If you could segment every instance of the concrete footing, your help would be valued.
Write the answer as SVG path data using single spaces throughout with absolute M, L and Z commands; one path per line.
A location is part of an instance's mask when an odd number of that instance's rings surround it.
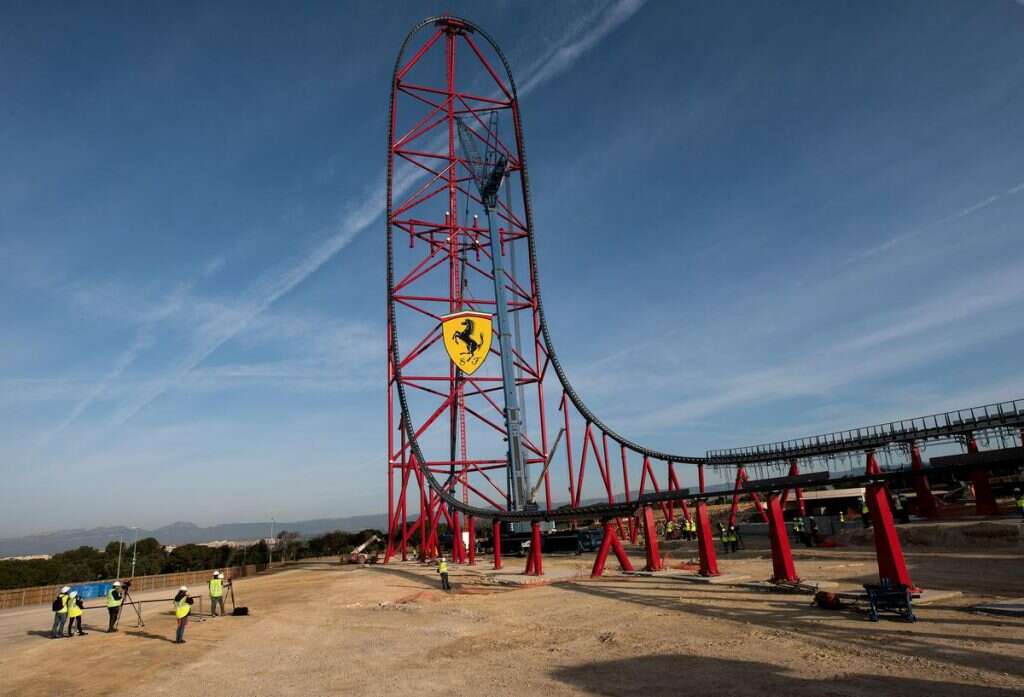
M 1012 600 L 975 606 L 970 609 L 975 612 L 1002 616 L 1019 617 L 1024 617 L 1024 598 L 1017 598 Z

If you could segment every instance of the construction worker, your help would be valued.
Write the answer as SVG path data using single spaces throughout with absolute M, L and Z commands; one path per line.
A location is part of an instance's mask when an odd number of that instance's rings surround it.
M 904 496 L 901 494 L 897 494 L 893 499 L 896 516 L 901 523 L 910 523 L 909 510 L 906 505 Z
M 121 591 L 122 583 L 116 580 L 107 592 L 106 601 L 106 605 L 109 617 L 108 633 L 117 632 L 116 626 L 123 601 L 123 595 Z
M 738 551 L 739 537 L 738 531 L 735 525 L 729 525 L 727 532 L 727 540 L 733 554 Z
M 870 517 L 870 511 L 867 503 L 864 497 L 859 497 L 860 510 L 862 523 L 864 528 L 870 528 L 872 524 Z
M 448 565 L 446 559 L 443 555 L 438 562 L 437 569 L 437 573 L 440 574 L 442 585 L 442 590 L 449 591 L 450 589 L 448 570 Z
M 1024 517 L 1024 494 L 1022 494 L 1020 488 L 1014 488 L 1014 497 L 1017 509 L 1020 514 L 1023 519 Z
M 54 614 L 54 619 L 51 634 L 51 639 L 62 638 L 66 621 L 68 616 L 69 595 L 71 588 L 65 585 L 61 589 L 59 593 L 52 603 L 52 607 Z
M 728 533 L 724 523 L 718 522 L 719 538 L 723 548 L 723 553 L 728 553 L 729 549 L 728 540 Z
M 798 516 L 793 519 L 792 526 L 794 537 L 794 542 L 801 542 L 804 538 L 804 522 L 802 516 Z
M 223 593 L 224 593 L 223 576 L 220 571 L 214 571 L 213 577 L 209 580 L 209 591 L 211 603 L 211 616 L 217 616 L 217 608 L 219 605 L 221 616 L 225 615 Z
M 674 521 L 670 519 L 666 522 L 665 527 L 665 538 L 668 540 L 673 539 L 674 534 L 675 530 L 675 525 Z
M 173 600 L 175 611 L 175 615 L 177 622 L 175 643 L 180 644 L 185 643 L 183 637 L 193 602 L 193 599 L 189 597 L 187 586 L 181 586 L 178 591 Z
M 73 636 L 73 632 L 77 624 L 77 632 L 80 637 L 86 635 L 82 628 L 81 618 L 84 608 L 84 604 L 82 600 L 78 595 L 77 591 L 70 591 L 68 598 L 68 614 L 67 637 Z
M 845 530 L 846 522 L 845 510 L 840 510 L 838 514 L 838 519 L 839 525 L 841 530 Z

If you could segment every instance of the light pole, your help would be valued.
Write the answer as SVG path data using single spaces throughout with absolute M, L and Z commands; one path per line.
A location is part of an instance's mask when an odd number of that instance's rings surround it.
M 268 546 L 269 561 L 268 566 L 272 566 L 273 558 L 273 550 L 276 545 L 276 540 L 274 537 L 274 527 L 276 522 L 273 516 L 271 516 L 270 534 L 270 538 Z
M 121 565 L 122 554 L 123 548 L 123 531 L 119 536 L 119 541 L 118 558 L 116 576 L 119 580 L 120 577 Z
M 135 532 L 133 546 L 133 550 L 131 572 L 131 578 L 134 579 L 135 575 L 135 571 L 137 555 L 138 527 L 136 526 L 131 527 Z

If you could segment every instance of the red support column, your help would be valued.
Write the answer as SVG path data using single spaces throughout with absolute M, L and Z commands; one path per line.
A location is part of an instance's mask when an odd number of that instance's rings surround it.
M 458 511 L 452 510 L 452 562 L 460 564 L 465 563 L 465 552 L 462 539 L 462 534 L 460 518 L 461 517 Z
M 700 569 L 700 576 L 719 576 L 717 560 L 706 502 L 699 500 L 696 504 L 696 512 Z
M 539 522 L 534 520 L 531 524 L 531 545 L 525 574 L 539 576 L 543 575 L 542 558 L 542 539 Z
M 603 573 L 609 551 L 614 551 L 622 571 L 633 571 L 634 569 L 614 528 L 611 521 L 603 521 L 603 537 L 592 570 L 592 577 L 600 577 Z
M 872 520 L 880 580 L 886 580 L 894 587 L 901 585 L 914 588 L 908 572 L 892 516 L 888 494 L 885 485 L 881 483 L 871 483 L 866 486 L 865 499 L 869 508 Z M 880 471 L 873 451 L 867 451 L 867 474 L 878 474 Z
M 796 583 L 800 580 L 796 573 L 786 527 L 782 512 L 779 496 L 774 494 L 769 494 L 768 502 L 769 533 L 773 567 L 772 581 L 776 583 L 784 582 L 791 583 Z
M 927 476 L 923 471 L 923 464 L 919 448 L 914 443 L 909 443 L 911 458 L 912 470 L 914 471 L 913 484 L 916 494 L 917 511 L 919 515 L 930 518 L 936 518 L 938 514 L 936 500 L 931 491 Z
M 494 520 L 492 526 L 492 535 L 494 551 L 494 563 L 493 568 L 497 570 L 502 568 L 501 549 L 501 522 L 498 520 Z
M 976 514 L 980 516 L 993 516 L 999 514 L 999 508 L 990 484 L 988 471 L 981 467 L 974 467 L 971 472 L 971 480 L 976 502 Z M 978 445 L 972 433 L 967 435 L 967 447 L 968 453 L 978 453 Z
M 653 511 L 650 506 L 644 506 L 642 512 L 645 539 L 646 553 L 646 565 L 645 570 L 650 571 L 659 571 L 663 569 L 663 564 L 659 548 L 657 537 L 657 529 L 655 524 Z
M 466 521 L 468 532 L 468 565 L 475 565 L 475 519 L 471 516 L 467 516 Z

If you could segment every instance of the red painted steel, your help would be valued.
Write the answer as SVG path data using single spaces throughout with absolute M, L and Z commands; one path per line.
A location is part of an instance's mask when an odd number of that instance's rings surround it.
M 901 585 L 914 588 L 904 558 L 892 515 L 887 488 L 884 484 L 872 483 L 866 486 L 865 499 L 869 508 L 873 527 L 879 577 L 881 581 L 887 581 L 894 587 Z M 880 470 L 874 451 L 867 451 L 866 456 L 866 474 L 879 474 Z
M 542 556 L 542 548 L 543 542 L 539 522 L 534 521 L 531 525 L 531 545 L 529 553 L 527 556 L 527 565 L 524 574 L 529 575 L 539 576 L 543 575 Z
M 695 506 L 696 514 L 700 571 L 700 576 L 715 576 L 719 575 L 713 537 L 707 505 L 704 501 L 698 501 Z
M 634 569 L 630 560 L 627 555 L 616 531 L 613 526 L 611 521 L 604 521 L 603 526 L 603 532 L 602 541 L 597 553 L 592 570 L 591 577 L 600 577 L 603 573 L 609 552 L 613 550 L 623 571 L 633 571 Z
M 497 570 L 502 568 L 501 547 L 501 522 L 495 519 L 492 524 L 493 556 L 493 568 Z
M 768 496 L 768 506 L 769 532 L 773 569 L 772 581 L 778 583 L 782 582 L 797 583 L 800 579 L 796 573 L 786 526 L 783 516 L 780 498 L 776 493 Z
M 659 548 L 657 528 L 655 523 L 653 509 L 649 506 L 644 506 L 642 510 L 642 515 L 645 541 L 646 561 L 645 569 L 648 571 L 659 571 L 663 569 L 663 563 Z
M 915 500 L 918 514 L 925 517 L 932 518 L 938 518 L 937 502 L 931 490 L 927 475 L 923 472 L 924 468 L 920 450 L 914 443 L 909 445 L 912 469 L 915 473 L 913 477 L 913 484 L 916 494 Z
M 991 487 L 988 470 L 981 467 L 974 467 L 971 472 L 971 479 L 976 505 L 976 514 L 980 516 L 992 516 L 1000 514 L 999 507 Z M 973 434 L 968 434 L 966 441 L 968 453 L 975 453 L 979 451 L 976 439 Z
M 475 565 L 476 561 L 476 540 L 475 519 L 471 516 L 467 517 L 468 539 L 468 565 Z

